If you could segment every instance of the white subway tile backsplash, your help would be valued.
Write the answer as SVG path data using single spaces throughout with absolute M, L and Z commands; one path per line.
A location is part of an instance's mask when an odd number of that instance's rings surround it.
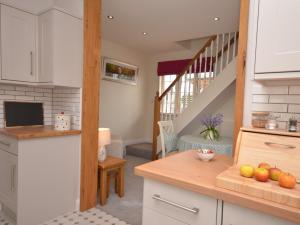
M 288 86 L 264 86 L 263 84 L 259 83 L 255 83 L 253 86 L 253 90 L 252 94 L 288 94 Z
M 21 101 L 34 101 L 34 96 L 16 96 L 16 100 Z
M 72 129 L 81 129 L 81 89 L 77 88 L 64 88 L 60 87 L 54 88 L 41 88 L 35 87 L 14 85 L 0 84 L 0 127 L 4 127 L 4 116 L 3 101 L 20 101 L 39 102 L 43 103 L 44 111 L 44 121 L 45 125 L 53 125 L 54 121 L 54 115 L 63 111 L 68 114 L 72 115 Z
M 29 91 L 25 93 L 27 96 L 44 96 L 43 93 L 39 92 Z
M 13 100 L 17 97 L 13 95 L 8 95 L 4 94 L 6 95 L 0 95 L 0 99 L 3 100 Z
M 267 111 L 278 118 L 280 128 L 285 129 L 287 128 L 287 123 L 290 118 L 295 117 L 300 123 L 300 86 L 295 84 L 291 85 L 291 83 L 283 83 L 280 81 L 274 82 L 270 84 L 255 82 L 252 95 L 252 111 Z
M 269 102 L 272 103 L 300 103 L 300 95 L 271 95 L 270 98 Z
M 288 112 L 293 113 L 300 113 L 300 105 L 290 104 L 288 108 Z
M 253 97 L 253 103 L 268 103 L 269 101 L 269 95 L 255 95 L 251 96 Z
M 25 95 L 25 92 L 23 91 L 15 91 L 7 90 L 6 89 L 5 94 L 10 95 L 21 96 Z
M 289 94 L 300 94 L 300 86 L 289 86 Z
M 253 103 L 252 106 L 252 110 L 255 111 L 259 111 L 276 112 L 287 112 L 287 109 L 288 105 L 286 104 L 267 104 L 257 103 Z

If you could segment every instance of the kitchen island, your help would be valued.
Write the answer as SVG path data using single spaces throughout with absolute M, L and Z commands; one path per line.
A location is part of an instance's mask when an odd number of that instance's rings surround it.
M 41 223 L 65 213 L 75 210 L 79 204 L 79 185 L 80 163 L 80 130 L 57 131 L 51 126 L 30 126 L 23 127 L 0 129 L 0 201 L 5 212 L 16 219 L 17 225 L 37 225 Z
M 232 159 L 223 155 L 217 155 L 213 161 L 209 162 L 200 161 L 195 150 L 191 150 L 139 166 L 135 168 L 135 174 L 144 177 L 144 196 L 143 225 L 173 224 L 222 225 L 268 225 L 292 225 L 300 223 L 300 209 L 253 197 L 247 195 L 217 187 L 216 182 L 217 175 L 229 168 L 233 163 Z M 159 218 L 159 222 L 154 219 L 149 219 L 155 217 Z

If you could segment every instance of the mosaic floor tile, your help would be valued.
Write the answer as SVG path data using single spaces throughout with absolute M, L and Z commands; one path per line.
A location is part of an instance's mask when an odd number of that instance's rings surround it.
M 112 216 L 104 212 L 97 208 L 96 208 L 83 212 L 73 211 L 75 212 L 67 213 L 65 214 L 56 218 L 50 220 L 39 225 L 131 225 L 127 223 L 118 219 L 118 218 Z M 12 220 L 5 216 L 1 214 L 0 215 L 0 225 L 16 225 Z

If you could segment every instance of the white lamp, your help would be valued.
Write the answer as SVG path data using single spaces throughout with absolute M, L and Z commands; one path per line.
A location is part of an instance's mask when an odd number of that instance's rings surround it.
M 111 142 L 111 136 L 110 129 L 108 128 L 99 128 L 98 131 L 98 159 L 101 163 L 102 162 L 106 159 L 107 155 L 105 147 L 105 145 L 109 145 Z

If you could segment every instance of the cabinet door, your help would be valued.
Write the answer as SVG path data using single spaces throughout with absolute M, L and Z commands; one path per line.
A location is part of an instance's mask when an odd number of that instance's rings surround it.
M 69 15 L 54 9 L 53 9 L 39 16 L 39 52 L 40 64 L 39 82 L 50 82 L 57 86 L 80 87 L 82 86 L 82 76 L 83 72 L 82 68 L 83 60 L 82 20 Z
M 256 211 L 231 204 L 225 202 L 223 208 L 223 221 L 222 225 L 275 225 L 296 225 L 296 223 L 294 223 L 266 214 Z
M 187 224 L 180 221 L 174 219 L 165 215 L 160 214 L 153 210 L 146 208 L 144 208 L 143 211 L 143 221 L 142 225 L 187 225 Z
M 17 183 L 17 156 L 7 152 L 0 149 L 0 201 L 2 202 L 8 207 L 15 212 L 16 212 Z
M 270 73 L 287 72 L 300 71 L 300 30 L 296 28 L 299 27 L 298 22 L 300 18 L 300 0 L 260 0 L 259 5 L 258 27 L 257 34 L 256 60 L 255 67 L 255 73 Z
M 36 48 L 35 37 L 35 27 L 36 23 L 35 16 L 29 13 L 24 12 L 7 6 L 1 5 L 1 47 L 2 75 L 2 79 L 7 80 L 18 81 L 33 82 L 36 80 L 35 71 Z

